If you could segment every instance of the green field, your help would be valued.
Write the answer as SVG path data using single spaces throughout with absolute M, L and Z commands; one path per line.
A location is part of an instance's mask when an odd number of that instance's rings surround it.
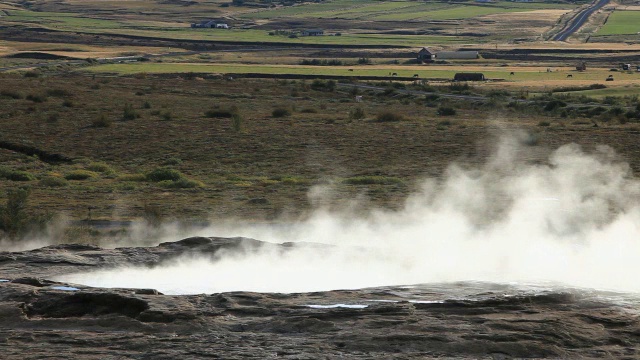
M 336 0 L 327 3 L 319 4 L 309 4 L 247 13 L 238 15 L 245 18 L 260 19 L 280 18 L 284 17 L 358 19 L 383 21 L 424 19 L 439 20 L 450 20 L 471 18 L 485 15 L 509 12 L 524 12 L 542 9 L 572 9 L 576 5 L 547 3 L 524 3 L 502 2 L 478 5 L 439 3 L 418 3 L 414 1 L 386 1 L 382 2 L 361 0 Z
M 613 35 L 636 34 L 640 33 L 640 11 L 614 11 L 609 17 L 606 24 L 597 32 L 597 35 Z
M 378 76 L 383 77 L 395 73 L 400 77 L 411 77 L 416 74 L 423 78 L 452 79 L 455 73 L 460 72 L 459 68 L 453 66 L 449 69 L 433 69 L 427 66 L 423 67 L 379 66 L 314 66 L 292 65 L 267 65 L 217 64 L 200 64 L 168 63 L 139 63 L 98 65 L 87 69 L 88 71 L 125 74 L 146 73 L 215 73 L 219 74 L 234 73 L 292 74 L 311 75 L 326 75 L 350 77 L 355 76 Z M 481 72 L 489 79 L 504 79 L 510 81 L 539 81 L 543 80 L 564 81 L 582 81 L 587 80 L 597 82 L 603 82 L 611 72 L 605 69 L 600 69 L 582 73 L 561 71 L 549 73 L 542 71 L 522 71 L 516 70 L 514 75 L 510 75 L 512 68 L 502 70 L 497 68 L 490 68 Z M 632 73 L 619 73 L 614 75 L 617 80 L 640 80 L 640 74 Z M 567 78 L 567 73 L 573 73 L 572 78 Z
M 342 33 L 342 36 L 322 36 L 291 38 L 284 36 L 270 36 L 268 31 L 264 30 L 240 29 L 221 30 L 201 29 L 191 29 L 186 23 L 184 27 L 164 27 L 160 25 L 151 25 L 145 22 L 135 21 L 123 22 L 115 20 L 109 20 L 84 17 L 63 13 L 57 13 L 22 11 L 12 11 L 10 16 L 3 18 L 7 21 L 15 24 L 36 26 L 61 31 L 100 34 L 132 35 L 139 36 L 180 40 L 195 40 L 280 43 L 299 44 L 346 45 L 365 45 L 420 46 L 426 43 L 432 44 L 465 43 L 469 42 L 469 38 L 464 37 L 421 35 L 366 34 L 354 34 Z

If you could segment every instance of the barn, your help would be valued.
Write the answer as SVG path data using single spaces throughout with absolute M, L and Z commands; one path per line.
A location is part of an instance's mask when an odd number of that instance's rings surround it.
M 432 62 L 435 54 L 430 51 L 427 47 L 423 47 L 418 53 L 417 58 L 418 61 L 425 62 Z
M 439 52 L 435 54 L 435 60 L 445 60 L 466 59 L 477 59 L 481 57 L 478 51 L 445 51 L 443 52 Z
M 485 76 L 481 73 L 456 73 L 454 76 L 454 81 L 482 81 L 486 80 Z
M 321 29 L 309 29 L 307 30 L 303 30 L 302 32 L 302 36 L 320 36 L 324 35 L 324 31 Z

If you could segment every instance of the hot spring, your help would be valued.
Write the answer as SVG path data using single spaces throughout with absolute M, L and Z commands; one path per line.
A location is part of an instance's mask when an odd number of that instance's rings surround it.
M 555 283 L 570 286 L 631 292 L 640 292 L 640 285 L 634 275 L 640 271 L 640 181 L 632 176 L 628 164 L 618 159 L 611 149 L 603 147 L 589 154 L 576 145 L 566 145 L 553 152 L 545 165 L 517 162 L 503 146 L 484 167 L 470 169 L 452 165 L 441 180 L 425 179 L 399 210 L 376 209 L 356 214 L 349 209 L 338 211 L 319 208 L 308 219 L 284 226 L 270 227 L 217 225 L 200 231 L 202 235 L 243 236 L 274 243 L 290 242 L 322 245 L 295 246 L 286 251 L 265 250 L 247 253 L 219 252 L 213 258 L 196 255 L 181 257 L 152 268 L 130 267 L 63 276 L 55 280 L 101 287 L 155 288 L 167 294 L 217 293 L 230 291 L 297 292 L 466 281 L 481 281 L 497 283 Z M 330 192 L 330 188 L 315 188 L 312 194 L 321 197 Z

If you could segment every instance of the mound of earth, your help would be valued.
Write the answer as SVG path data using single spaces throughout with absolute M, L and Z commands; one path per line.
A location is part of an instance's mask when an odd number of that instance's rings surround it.
M 542 358 L 620 358 L 635 359 L 639 357 L 640 325 L 636 311 L 638 303 L 633 296 L 572 289 L 532 291 L 504 285 L 477 283 L 436 284 L 290 294 L 240 292 L 178 296 L 164 295 L 152 289 L 96 288 L 47 280 L 58 275 L 134 264 L 152 266 L 185 254 L 212 255 L 221 250 L 251 252 L 266 246 L 285 252 L 299 244 L 273 244 L 245 238 L 211 238 L 197 237 L 151 247 L 106 249 L 84 245 L 58 245 L 29 251 L 0 253 L 0 352 L 2 359 L 185 359 L 208 358 L 233 359 L 406 358 L 470 358 L 479 359 Z

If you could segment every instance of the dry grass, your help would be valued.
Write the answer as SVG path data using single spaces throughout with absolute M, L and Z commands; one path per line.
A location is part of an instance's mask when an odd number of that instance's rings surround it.
M 49 77 L 33 79 L 4 74 L 0 86 L 11 88 L 19 86 L 28 93 L 60 88 L 71 94 L 65 98 L 50 98 L 46 103 L 35 104 L 26 100 L 0 99 L 0 107 L 11 110 L 3 125 L 2 140 L 34 146 L 75 159 L 73 163 L 53 165 L 10 151 L 0 150 L 0 161 L 13 169 L 32 173 L 37 180 L 25 182 L 34 190 L 33 205 L 75 218 L 85 218 L 91 205 L 93 218 L 129 219 L 142 215 L 144 204 L 160 204 L 168 217 L 203 218 L 210 216 L 267 219 L 286 214 L 299 215 L 310 208 L 307 194 L 311 187 L 333 178 L 334 190 L 327 200 L 337 204 L 362 194 L 373 206 L 399 207 L 418 179 L 427 176 L 440 176 L 453 161 L 477 165 L 483 163 L 493 147 L 498 129 L 522 129 L 539 133 L 540 145 L 527 151 L 526 158 L 541 160 L 548 149 L 569 142 L 586 144 L 613 144 L 625 154 L 633 154 L 640 145 L 631 131 L 635 124 L 619 125 L 611 123 L 595 129 L 572 120 L 562 120 L 539 115 L 497 110 L 496 106 L 469 103 L 447 104 L 456 108 L 458 114 L 448 118 L 453 125 L 442 128 L 436 108 L 425 106 L 422 99 L 406 99 L 362 93 L 369 118 L 353 121 L 348 114 L 354 105 L 352 94 L 311 90 L 310 82 L 263 80 L 212 80 L 192 81 L 168 77 L 125 78 Z M 196 188 L 178 189 L 146 181 L 144 175 L 156 167 L 172 167 L 199 184 Z M 85 180 L 69 180 L 67 186 L 51 187 L 38 180 L 52 177 L 61 177 L 73 171 L 94 169 L 97 160 L 113 171 L 99 172 Z M 226 107 L 237 106 L 243 119 L 242 132 L 233 129 L 232 119 L 205 118 L 203 110 L 215 105 Z M 390 108 L 405 118 L 398 122 L 376 122 L 373 117 Z M 120 122 L 123 103 L 131 103 L 142 118 Z M 91 123 L 100 113 L 113 120 L 112 127 L 92 128 Z M 291 116 L 273 119 L 271 112 L 275 105 L 293 108 Z M 344 180 L 351 178 L 379 178 L 367 184 Z M 0 194 L 17 183 L 0 181 Z M 59 115 L 55 124 L 46 120 L 51 111 Z M 71 99 L 77 106 L 65 109 L 62 102 Z M 538 125 L 542 120 L 551 124 L 543 129 Z M 163 118 L 165 111 L 172 114 L 170 121 Z M 301 112 L 312 107 L 316 112 Z

